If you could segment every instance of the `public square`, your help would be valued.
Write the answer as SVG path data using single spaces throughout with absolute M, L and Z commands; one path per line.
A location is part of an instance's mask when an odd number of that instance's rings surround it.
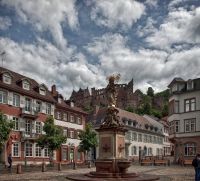
M 169 166 L 145 166 L 133 165 L 128 169 L 132 172 L 144 173 L 149 174 L 159 175 L 160 177 L 160 181 L 193 181 L 194 179 L 194 170 L 192 166 L 183 167 L 175 165 Z M 93 168 L 79 168 L 75 170 L 74 170 L 70 168 L 60 171 L 55 171 L 57 170 L 42 172 L 38 171 L 19 174 L 14 173 L 10 174 L 0 174 L 0 180 L 3 181 L 10 181 L 15 180 L 26 181 L 24 180 L 30 181 L 34 181 L 38 180 L 43 181 L 49 180 L 47 181 L 67 181 L 66 176 L 72 174 L 89 173 L 87 172 L 93 171 L 95 170 L 94 166 Z

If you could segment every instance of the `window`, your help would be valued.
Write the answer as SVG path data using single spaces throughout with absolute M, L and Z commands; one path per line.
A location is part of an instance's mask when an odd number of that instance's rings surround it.
M 72 114 L 70 117 L 70 122 L 74 122 L 74 116 Z
M 23 89 L 30 90 L 30 83 L 28 81 L 24 80 L 23 83 Z
M 70 138 L 74 138 L 74 131 L 70 131 Z
M 151 156 L 152 156 L 152 148 L 150 148 L 152 147 L 148 148 L 148 155 Z
M 29 111 L 31 111 L 31 100 L 29 98 L 25 98 L 25 111 L 31 112 Z
M 176 133 L 181 131 L 179 130 L 180 128 L 180 121 L 178 120 L 173 121 L 175 122 L 175 131 Z
M 196 144 L 194 143 L 188 143 L 186 144 L 185 145 L 185 156 L 195 156 L 196 154 Z
M 196 119 L 187 119 L 189 120 L 185 120 L 185 132 L 195 132 L 196 128 Z
M 189 90 L 193 89 L 193 81 L 192 80 L 188 80 L 187 85 L 187 90 Z
M 68 156 L 67 148 L 62 148 L 62 160 L 67 160 L 67 154 Z
M 47 103 L 46 106 L 46 114 L 49 114 L 50 116 L 51 112 L 51 104 Z
M 61 113 L 59 112 L 57 112 L 57 119 L 61 119 Z
M 77 124 L 81 124 L 81 118 L 79 117 L 77 117 Z
M 186 99 L 185 102 L 185 112 L 194 111 L 195 111 L 196 107 L 196 99 L 194 98 L 190 99 Z
M 3 73 L 3 82 L 7 84 L 11 84 L 11 76 L 9 74 L 5 73 L 4 75 Z
M 20 105 L 20 96 L 17 94 L 13 94 L 13 106 L 19 107 Z
M 41 147 L 37 144 L 35 146 L 35 156 L 37 157 L 41 157 L 42 155 L 42 151 Z
M 133 155 L 137 155 L 137 147 L 136 146 L 132 146 L 131 149 L 131 154 Z
M 36 132 L 37 134 L 41 134 L 42 130 L 42 127 L 41 122 L 36 122 Z
M 174 128 L 174 121 L 170 121 L 172 122 L 169 122 L 169 133 L 172 134 L 173 134 L 175 129 Z
M 46 89 L 44 87 L 40 87 L 39 92 L 41 95 L 46 95 Z
M 12 149 L 13 147 L 12 151 L 12 155 L 13 157 L 17 157 L 21 155 L 19 155 L 20 149 L 20 143 L 18 142 L 16 142 L 12 144 Z
M 26 143 L 25 146 L 25 156 L 29 156 L 32 157 L 33 156 L 33 152 L 32 148 L 33 150 L 33 145 L 30 143 Z
M 132 135 L 132 139 L 133 141 L 137 141 L 137 133 L 133 132 Z
M 77 154 L 77 160 L 81 160 L 81 152 L 78 151 Z
M 142 142 L 142 134 L 138 134 L 138 142 Z
M 174 107 L 175 105 L 174 112 L 175 113 L 179 113 L 179 101 L 175 101 Z
M 144 135 L 144 142 L 147 142 L 147 135 Z
M 63 135 L 67 137 L 68 136 L 68 132 L 67 129 L 63 129 Z
M 36 101 L 36 109 L 35 107 L 36 111 L 37 112 L 41 112 L 41 102 L 40 101 Z
M 67 114 L 65 112 L 63 115 L 63 120 L 66 121 L 67 121 Z
M 6 105 L 7 101 L 7 93 L 5 91 L 1 90 L 0 91 L 0 103 L 5 103 Z
M 48 148 L 44 148 L 44 157 L 49 157 L 50 153 L 49 149 Z
M 14 126 L 14 130 L 19 130 L 19 119 L 17 117 L 13 117 Z
M 31 121 L 30 120 L 26 120 L 25 123 L 25 134 L 26 134 L 30 135 L 31 131 Z

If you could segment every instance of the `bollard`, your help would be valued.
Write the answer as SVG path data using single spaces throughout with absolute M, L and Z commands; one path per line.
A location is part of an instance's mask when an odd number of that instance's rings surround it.
M 46 165 L 44 161 L 42 164 L 42 172 L 45 172 L 46 170 Z
M 91 168 L 91 161 L 88 161 L 88 168 Z
M 58 171 L 61 171 L 62 170 L 62 166 L 60 162 L 58 164 Z
M 76 168 L 76 164 L 77 163 L 73 162 L 73 167 L 74 171 Z
M 18 164 L 17 167 L 17 174 L 21 174 L 22 172 L 22 168 L 21 164 Z

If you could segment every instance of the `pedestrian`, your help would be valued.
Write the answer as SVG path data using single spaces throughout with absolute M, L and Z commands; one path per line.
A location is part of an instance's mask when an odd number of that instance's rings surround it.
M 194 165 L 195 173 L 195 181 L 200 181 L 200 155 L 199 152 L 193 160 L 192 163 L 193 167 Z
M 12 166 L 12 157 L 10 153 L 8 157 L 8 162 L 9 164 L 8 168 L 11 168 Z

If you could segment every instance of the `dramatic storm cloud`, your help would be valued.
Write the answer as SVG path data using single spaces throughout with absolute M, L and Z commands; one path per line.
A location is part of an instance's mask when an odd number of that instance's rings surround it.
M 106 86 L 106 78 L 109 74 L 116 73 L 121 73 L 121 82 L 127 82 L 134 78 L 134 89 L 141 88 L 144 92 L 149 86 L 153 86 L 156 91 L 164 90 L 174 77 L 181 77 L 187 79 L 200 77 L 200 72 L 198 68 L 200 64 L 200 2 L 196 0 L 169 0 L 165 1 L 157 0 L 144 0 L 140 1 L 130 0 L 101 0 L 85 0 L 81 1 L 69 0 L 60 0 L 56 1 L 46 0 L 41 1 L 37 0 L 28 0 L 25 2 L 22 0 L 2 0 L 0 3 L 0 54 L 5 51 L 6 53 L 3 64 L 7 68 L 33 78 L 41 83 L 45 83 L 50 88 L 51 84 L 56 84 L 60 92 L 68 99 L 73 89 L 77 90 L 80 88 L 93 87 L 100 88 Z

